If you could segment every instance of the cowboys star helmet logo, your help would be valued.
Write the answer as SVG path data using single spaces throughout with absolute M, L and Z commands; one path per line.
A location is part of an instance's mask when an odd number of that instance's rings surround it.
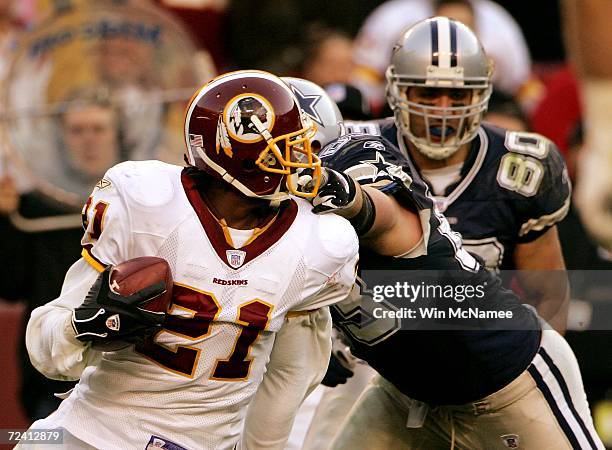
M 317 123 L 324 127 L 323 120 L 320 116 L 316 107 L 317 103 L 321 100 L 322 96 L 320 95 L 308 95 L 303 93 L 295 86 L 291 85 L 291 89 L 296 96 L 299 102 L 301 108 L 305 114 Z
M 267 100 L 260 96 L 255 94 L 241 94 L 230 101 L 225 108 L 223 115 L 223 122 L 230 137 L 242 143 L 253 143 L 263 140 L 262 131 L 266 130 L 270 131 L 274 127 L 275 116 L 272 106 Z

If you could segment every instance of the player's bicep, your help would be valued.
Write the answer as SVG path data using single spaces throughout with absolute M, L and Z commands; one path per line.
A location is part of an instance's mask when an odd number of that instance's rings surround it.
M 518 270 L 565 270 L 565 265 L 556 226 L 553 226 L 538 238 L 531 242 L 518 244 L 515 250 L 515 265 Z
M 569 284 L 556 226 L 554 226 L 532 242 L 520 244 L 516 246 L 514 259 L 517 270 L 517 280 L 522 289 L 524 301 L 536 307 L 540 316 L 561 333 L 565 332 L 567 317 L 567 310 L 570 292 Z
M 82 303 L 91 286 L 98 276 L 98 272 L 83 259 L 79 259 L 67 272 L 60 296 L 56 299 L 33 310 L 27 325 L 25 339 L 30 360 L 37 369 L 49 378 L 73 380 L 78 379 L 86 366 L 95 363 L 100 355 L 75 339 L 70 319 L 74 308 Z

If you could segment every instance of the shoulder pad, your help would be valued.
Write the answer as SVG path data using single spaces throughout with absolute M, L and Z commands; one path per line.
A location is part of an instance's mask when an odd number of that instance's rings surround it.
M 335 214 L 327 214 L 317 215 L 312 212 L 312 205 L 304 199 L 298 198 L 294 199 L 298 205 L 298 216 L 296 220 L 300 221 L 295 243 L 296 249 L 300 250 L 304 256 L 304 260 L 309 268 L 329 276 L 357 255 L 359 246 L 357 236 L 349 221 Z
M 104 178 L 110 180 L 122 194 L 126 200 L 130 205 L 146 207 L 157 207 L 165 205 L 173 199 L 175 194 L 175 183 L 173 179 L 177 173 L 180 173 L 181 167 L 168 164 L 158 161 L 128 161 L 119 164 L 110 169 L 107 173 Z
M 345 130 L 345 134 L 360 134 L 377 135 L 381 135 L 380 128 L 379 124 L 374 121 L 344 121 L 343 124 Z
M 358 238 L 352 226 L 348 220 L 334 214 L 325 214 L 318 216 L 317 230 L 319 239 L 322 245 L 322 250 L 329 256 L 343 260 L 347 260 L 358 251 Z
M 356 258 L 359 250 L 358 238 L 351 224 L 345 219 L 334 214 L 326 214 L 315 217 L 317 220 L 305 251 L 305 260 L 309 268 L 328 277 L 335 273 L 350 261 Z
M 131 218 L 132 232 L 143 233 L 158 236 L 164 236 L 175 228 L 185 217 L 193 212 L 184 194 L 180 176 L 182 167 L 168 164 L 157 161 L 131 161 L 117 165 L 106 174 L 115 185 Z
M 344 218 L 335 214 L 325 214 L 319 215 L 312 213 L 312 205 L 304 199 L 298 198 L 294 199 L 298 206 L 298 218 L 308 232 L 309 239 L 304 239 L 304 234 L 299 235 L 302 238 L 299 244 L 306 254 L 321 253 L 334 259 L 345 259 L 353 250 L 353 246 L 358 246 L 358 242 L 356 234 L 351 224 Z

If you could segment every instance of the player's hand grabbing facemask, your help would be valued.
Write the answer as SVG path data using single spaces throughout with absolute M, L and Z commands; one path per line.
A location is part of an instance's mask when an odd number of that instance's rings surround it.
M 349 175 L 325 167 L 321 169 L 321 182 L 316 196 L 311 201 L 313 205 L 313 212 L 317 214 L 335 212 L 350 208 L 354 205 L 357 191 L 355 182 Z M 298 184 L 302 186 L 308 186 L 312 179 L 312 169 L 304 169 L 299 174 Z
M 148 311 L 138 307 L 161 294 L 167 289 L 163 282 L 149 286 L 129 296 L 123 296 L 114 292 L 110 288 L 109 281 L 111 266 L 108 266 L 99 276 L 92 286 L 83 303 L 73 310 L 72 325 L 76 333 L 76 339 L 85 342 L 92 342 L 94 345 L 111 341 L 137 342 L 159 330 L 165 318 L 165 313 Z

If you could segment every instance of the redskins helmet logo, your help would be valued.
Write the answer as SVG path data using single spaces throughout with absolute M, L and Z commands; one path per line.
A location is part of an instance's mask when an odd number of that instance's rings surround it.
M 264 139 L 259 128 L 259 123 L 269 131 L 274 127 L 275 115 L 271 104 L 264 98 L 256 94 L 246 93 L 234 97 L 227 105 L 223 113 L 223 122 L 230 137 L 242 143 L 252 143 L 260 141 Z M 258 120 L 254 121 L 255 116 Z

